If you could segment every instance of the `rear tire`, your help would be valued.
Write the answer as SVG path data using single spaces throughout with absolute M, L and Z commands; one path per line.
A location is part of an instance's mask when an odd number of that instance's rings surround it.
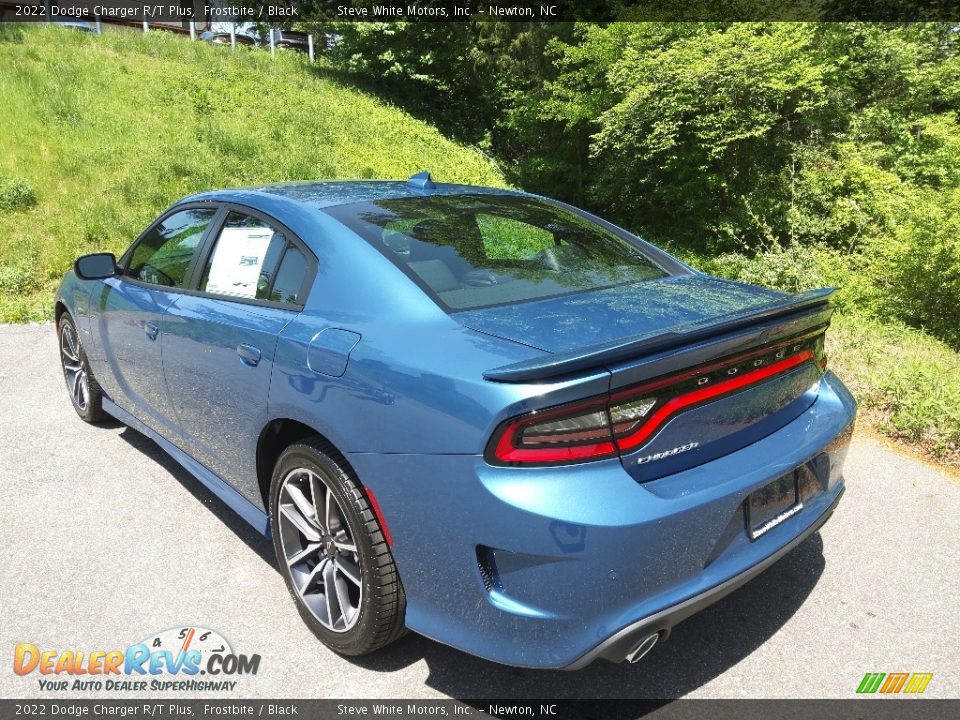
M 361 485 L 352 471 L 329 444 L 317 437 L 290 446 L 282 453 L 275 466 L 270 487 L 270 519 L 273 542 L 278 564 L 290 593 L 304 622 L 323 643 L 336 652 L 348 656 L 365 655 L 385 646 L 404 634 L 405 596 L 386 539 Z
M 71 403 L 80 418 L 89 423 L 96 423 L 106 418 L 106 414 L 102 408 L 102 391 L 92 372 L 86 355 L 82 347 L 79 334 L 70 314 L 65 311 L 59 320 L 58 331 L 61 363 Z

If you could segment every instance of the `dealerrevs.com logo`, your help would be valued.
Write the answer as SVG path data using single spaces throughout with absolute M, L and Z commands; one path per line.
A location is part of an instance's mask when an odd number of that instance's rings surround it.
M 43 649 L 32 643 L 20 643 L 15 647 L 13 669 L 16 674 L 24 677 L 35 676 L 41 691 L 190 691 L 233 691 L 237 685 L 239 676 L 254 675 L 258 672 L 261 658 L 259 654 L 248 655 L 235 653 L 230 643 L 219 632 L 196 626 L 186 626 L 153 633 L 141 642 L 130 645 L 124 650 Z

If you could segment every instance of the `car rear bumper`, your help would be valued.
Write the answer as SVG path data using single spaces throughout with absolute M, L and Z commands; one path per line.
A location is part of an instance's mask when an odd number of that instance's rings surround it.
M 393 553 L 407 597 L 407 624 L 412 630 L 471 653 L 505 664 L 539 668 L 581 668 L 598 657 L 619 660 L 642 636 L 664 631 L 748 581 L 819 529 L 833 511 L 843 491 L 842 465 L 857 408 L 841 382 L 828 373 L 812 406 L 787 425 L 743 449 L 675 474 L 640 484 L 631 478 L 617 459 L 557 468 L 506 468 L 489 466 L 480 456 L 449 456 L 350 454 L 349 459 L 362 481 L 375 492 L 394 539 Z M 747 495 L 797 467 L 819 484 L 816 492 L 803 500 L 804 509 L 753 541 L 747 536 L 742 509 Z
M 675 625 L 725 597 L 756 577 L 821 528 L 829 519 L 839 502 L 844 490 L 843 486 L 828 509 L 810 526 L 786 545 L 757 564 L 712 588 L 686 600 L 635 622 L 615 633 L 574 662 L 562 669 L 569 670 L 582 669 L 598 658 L 602 658 L 619 663 L 641 642 L 652 634 L 659 634 L 661 638 L 665 637 Z

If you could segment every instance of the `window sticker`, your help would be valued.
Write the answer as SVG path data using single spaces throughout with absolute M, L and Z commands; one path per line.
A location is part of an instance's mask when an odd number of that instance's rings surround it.
M 255 298 L 267 250 L 274 235 L 273 230 L 267 227 L 226 227 L 222 230 L 211 260 L 206 290 L 213 293 L 250 298 Z

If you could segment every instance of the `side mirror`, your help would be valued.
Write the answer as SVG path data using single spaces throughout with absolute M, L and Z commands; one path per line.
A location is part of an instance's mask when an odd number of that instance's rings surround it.
M 116 257 L 111 253 L 97 253 L 83 256 L 77 259 L 74 264 L 74 271 L 78 278 L 85 280 L 94 280 L 103 279 L 115 276 L 117 272 Z

